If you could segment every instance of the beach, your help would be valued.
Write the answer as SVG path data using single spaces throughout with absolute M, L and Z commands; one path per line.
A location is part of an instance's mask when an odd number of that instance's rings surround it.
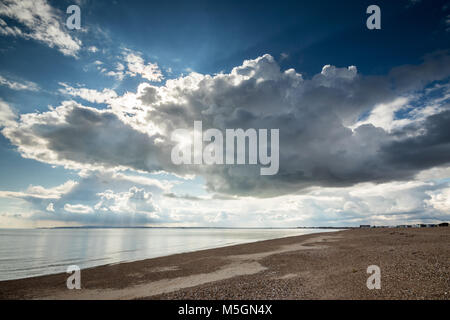
M 289 299 L 450 299 L 450 227 L 434 228 L 392 228 L 356 229 L 283 238 L 172 255 L 163 257 L 96 267 L 81 270 L 81 290 L 70 290 L 66 288 L 66 273 L 0 282 L 0 299 Z M 369 290 L 366 284 L 368 277 L 367 268 L 372 265 L 380 266 L 381 274 L 381 289 Z

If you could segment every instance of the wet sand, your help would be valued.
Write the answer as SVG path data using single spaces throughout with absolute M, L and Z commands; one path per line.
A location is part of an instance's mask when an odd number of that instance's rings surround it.
M 441 299 L 450 300 L 450 227 L 436 228 L 404 229 L 358 229 L 298 236 L 206 250 L 132 262 L 86 269 L 81 272 L 82 290 L 67 290 L 66 285 L 67 274 L 60 274 L 0 282 L 0 299 Z M 381 290 L 369 290 L 365 284 L 369 275 L 366 271 L 369 265 L 378 265 L 381 270 Z

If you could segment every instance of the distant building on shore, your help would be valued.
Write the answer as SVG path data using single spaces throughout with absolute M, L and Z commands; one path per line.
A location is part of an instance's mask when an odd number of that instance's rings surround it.
M 447 222 L 441 222 L 443 223 L 435 224 L 422 224 L 400 225 L 388 225 L 390 226 L 384 225 L 379 225 L 360 224 L 359 228 L 420 228 L 441 227 L 449 227 L 449 223 Z M 314 227 L 300 226 L 299 229 L 354 229 L 358 228 L 358 227 L 334 227 L 320 226 Z

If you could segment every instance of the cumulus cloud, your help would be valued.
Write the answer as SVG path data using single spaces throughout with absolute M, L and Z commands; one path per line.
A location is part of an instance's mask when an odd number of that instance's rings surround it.
M 365 182 L 383 183 L 411 179 L 421 171 L 435 167 L 448 165 L 450 161 L 449 106 L 444 88 L 450 74 L 450 57 L 446 51 L 426 56 L 422 64 L 397 67 L 384 76 L 366 76 L 359 74 L 355 65 L 344 68 L 327 65 L 319 73 L 308 79 L 293 69 L 282 71 L 272 56 L 268 55 L 245 61 L 229 73 L 221 73 L 213 76 L 194 73 L 175 79 L 168 80 L 161 86 L 141 84 L 136 93 L 128 93 L 109 102 L 109 108 L 100 110 L 69 101 L 44 113 L 32 113 L 24 115 L 13 125 L 5 127 L 2 132 L 18 149 L 23 156 L 45 162 L 79 169 L 122 168 L 151 172 L 164 171 L 178 175 L 199 175 L 205 178 L 208 190 L 215 193 L 245 196 L 270 197 L 307 191 L 312 187 L 346 187 Z M 203 129 L 250 128 L 280 129 L 280 171 L 275 176 L 260 176 L 258 166 L 220 165 L 212 166 L 190 165 L 175 166 L 171 161 L 170 154 L 175 142 L 170 140 L 171 134 L 177 128 L 192 129 L 194 120 L 203 120 Z M 71 91 L 80 97 L 82 92 Z M 437 89 L 435 84 L 441 84 L 443 88 Z
M 95 209 L 97 210 L 109 212 L 117 212 L 140 213 L 150 213 L 154 212 L 158 210 L 153 203 L 152 198 L 152 194 L 149 192 L 145 192 L 144 188 L 131 187 L 127 192 L 116 193 L 112 190 L 106 190 L 105 192 L 97 194 L 101 197 L 101 201 L 96 204 Z
M 81 47 L 81 41 L 68 33 L 61 18 L 64 14 L 58 14 L 55 9 L 50 6 L 46 0 L 5 0 L 0 3 L 0 15 L 15 21 L 21 25 L 17 26 L 10 26 L 2 18 L 0 21 L 0 34 L 31 39 L 44 43 L 50 47 L 55 47 L 65 55 L 71 56 L 75 56 Z

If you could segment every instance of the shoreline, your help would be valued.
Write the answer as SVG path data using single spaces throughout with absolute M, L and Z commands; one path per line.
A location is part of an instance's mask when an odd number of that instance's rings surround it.
M 426 299 L 450 299 L 450 227 L 424 229 L 358 229 L 300 235 L 177 254 L 155 258 L 93 267 L 81 271 L 81 290 L 68 290 L 65 283 L 69 274 L 63 273 L 0 282 L 0 299 Z M 366 286 L 367 275 L 366 268 L 370 265 L 380 265 L 382 277 L 382 290 L 368 290 Z
M 254 239 L 242 241 L 235 241 L 224 243 L 219 243 L 211 245 L 206 245 L 196 248 L 187 248 L 186 251 L 170 251 L 161 255 L 149 256 L 143 257 L 143 256 L 130 259 L 112 261 L 108 261 L 98 264 L 83 265 L 83 263 L 72 262 L 70 265 L 79 265 L 82 271 L 98 267 L 115 265 L 125 263 L 136 262 L 145 260 L 165 257 L 173 255 L 193 252 L 245 244 L 259 242 L 268 240 L 272 240 L 311 234 L 334 232 L 346 230 L 334 228 L 333 229 L 323 228 L 252 228 L 246 227 L 238 228 L 218 227 L 220 228 L 206 227 L 126 227 L 117 227 L 116 229 L 194 229 L 203 230 L 207 229 L 234 230 L 282 230 L 297 231 L 301 234 L 289 235 L 280 235 L 273 237 L 269 236 L 265 239 Z M 28 275 L 16 278 L 0 279 L 0 283 L 7 281 L 22 280 L 60 274 L 65 274 L 65 269 L 46 273 Z M 62 230 L 73 229 L 77 230 L 82 229 L 91 229 L 95 228 L 102 229 L 112 229 L 109 227 L 69 227 L 37 228 L 34 230 Z M 302 234 L 304 229 L 309 230 L 309 233 Z M 60 264 L 62 261 L 53 261 L 54 264 Z

